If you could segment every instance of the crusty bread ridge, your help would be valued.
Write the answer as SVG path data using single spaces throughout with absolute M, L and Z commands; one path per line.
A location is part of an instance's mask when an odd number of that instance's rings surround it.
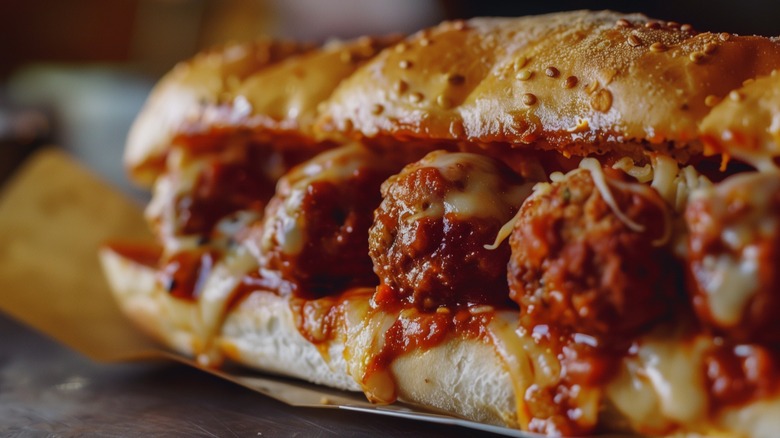
M 536 147 L 555 147 L 565 154 L 593 153 L 592 142 L 620 149 L 620 145 L 632 141 L 649 143 L 648 148 L 668 152 L 666 141 L 691 149 L 685 155 L 698 153 L 701 147 L 696 143 L 699 121 L 710 111 L 713 99 L 721 99 L 745 80 L 768 74 L 780 64 L 780 45 L 766 38 L 695 32 L 639 15 L 624 15 L 611 12 L 580 11 L 514 19 L 479 19 L 448 23 L 421 32 L 379 55 L 343 83 L 327 103 L 320 122 L 323 129 L 371 137 L 380 136 L 489 143 L 532 144 Z
M 382 38 L 363 38 L 348 42 L 333 42 L 316 51 L 309 45 L 260 39 L 250 44 L 234 44 L 199 54 L 189 61 L 180 63 L 157 84 L 130 130 L 124 156 L 125 163 L 135 180 L 144 185 L 151 185 L 157 173 L 159 163 L 178 135 L 191 136 L 218 130 L 262 132 L 266 135 L 291 135 L 298 141 L 313 141 L 311 132 L 318 106 L 342 80 L 350 75 L 366 60 L 375 55 L 377 51 L 399 39 L 393 36 Z
M 732 91 L 727 98 L 710 112 L 701 123 L 701 132 L 714 153 L 724 152 L 749 162 L 767 156 L 780 156 L 780 76 L 775 72 L 769 76 L 761 77 L 755 80 L 748 80 L 744 87 Z M 760 163 L 754 163 L 758 167 L 762 167 Z
M 636 154 L 637 146 L 622 146 L 632 140 L 669 154 L 671 142 L 682 160 L 701 151 L 697 127 L 711 107 L 747 80 L 766 75 L 780 65 L 780 43 L 770 38 L 697 32 L 675 24 L 652 20 L 640 14 L 578 11 L 512 19 L 488 18 L 443 23 L 399 41 L 397 37 L 363 38 L 350 42 L 330 44 L 312 52 L 310 46 L 262 40 L 249 45 L 233 45 L 199 55 L 177 66 L 157 84 L 129 134 L 124 162 L 138 181 L 149 185 L 155 175 L 148 164 L 159 162 L 176 136 L 193 135 L 208 129 L 233 128 L 265 133 L 292 134 L 302 141 L 341 140 L 345 137 L 393 138 L 480 143 L 496 142 L 554 149 L 573 156 L 615 149 L 624 154 Z M 603 146 L 593 151 L 594 140 Z

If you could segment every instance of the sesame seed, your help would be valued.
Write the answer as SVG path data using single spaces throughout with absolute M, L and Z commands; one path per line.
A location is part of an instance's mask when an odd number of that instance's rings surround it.
M 399 63 L 399 67 L 402 69 L 410 69 L 412 66 L 412 62 L 408 60 L 401 60 Z
M 684 32 L 688 32 L 693 31 L 693 26 L 690 24 L 683 24 L 680 28 L 680 30 Z
M 452 107 L 452 102 L 449 98 L 444 95 L 438 95 L 436 101 L 439 106 L 444 109 L 447 109 Z
M 736 90 L 732 90 L 729 94 L 729 98 L 734 101 L 738 102 L 744 99 L 744 95 L 740 92 Z
M 715 106 L 720 100 L 717 96 L 713 95 L 709 95 L 705 98 L 704 102 L 706 106 L 711 107 Z
M 491 312 L 495 309 L 492 306 L 488 305 L 478 305 L 469 308 L 469 312 L 473 315 L 490 312 Z
M 457 20 L 459 21 L 455 21 L 452 26 L 453 26 L 454 29 L 460 31 L 466 29 L 467 26 L 465 21 L 461 20 Z
M 421 38 L 419 42 L 421 46 L 428 46 L 431 44 L 431 40 L 427 38 Z
M 577 85 L 579 79 L 575 76 L 569 76 L 563 81 L 562 85 L 563 87 L 568 89 L 572 88 Z
M 649 29 L 659 29 L 661 26 L 660 22 L 652 21 L 650 22 L 645 23 L 645 27 Z
M 594 110 L 601 112 L 607 112 L 611 107 L 613 98 L 611 92 L 605 89 L 601 89 L 592 96 L 591 101 L 591 105 Z
M 679 29 L 681 26 L 681 24 L 677 22 L 672 21 L 668 21 L 666 24 L 666 27 L 674 29 Z
M 727 41 L 731 38 L 731 34 L 730 34 L 727 32 L 723 32 L 718 35 L 718 36 L 721 41 Z
M 533 75 L 533 72 L 529 70 L 523 70 L 519 72 L 518 72 L 516 76 L 517 79 L 521 81 L 526 81 L 530 79 Z
M 344 51 L 340 53 L 340 60 L 345 63 L 349 63 L 354 61 L 354 56 L 351 52 L 347 51 Z
M 558 77 L 560 73 L 558 69 L 552 66 L 550 66 L 546 68 L 545 73 L 548 77 L 554 78 Z
M 588 94 L 591 94 L 597 90 L 599 85 L 597 81 L 596 83 L 595 81 L 586 86 L 585 89 Z
M 404 42 L 397 44 L 395 47 L 395 51 L 398 53 L 402 53 L 406 51 L 408 47 L 407 47 L 406 43 L 402 43 Z
M 514 65 L 515 70 L 519 70 L 526 66 L 529 60 L 526 56 L 521 56 L 515 60 Z
M 653 52 L 658 53 L 663 52 L 667 50 L 667 46 L 661 42 L 656 42 L 652 44 L 651 43 L 650 50 Z
M 447 82 L 452 85 L 460 85 L 464 83 L 465 82 L 465 78 L 463 75 L 455 73 L 450 73 L 447 77 Z
M 756 81 L 755 80 L 754 78 L 749 78 L 745 80 L 744 80 L 742 84 L 744 86 L 748 85 Z
M 522 97 L 522 102 L 527 106 L 531 106 L 537 103 L 537 97 L 533 94 L 529 93 L 525 93 Z
M 635 47 L 639 47 L 642 43 L 640 39 L 637 35 L 633 34 L 632 34 L 627 38 L 627 42 L 630 46 Z
M 716 44 L 712 43 L 707 43 L 704 48 L 704 53 L 708 55 L 710 55 L 714 53 L 717 49 L 718 47 Z
M 377 115 L 381 114 L 384 110 L 384 107 L 380 104 L 374 104 L 373 106 L 372 104 L 371 110 L 370 110 L 373 115 Z
M 693 52 L 689 55 L 689 59 L 693 62 L 698 64 L 699 63 L 703 62 L 706 56 L 703 52 Z
M 624 28 L 628 28 L 632 27 L 632 23 L 627 20 L 622 18 L 618 20 L 617 19 L 616 26 L 619 27 Z
M 397 93 L 401 94 L 408 90 L 408 84 L 407 82 L 403 80 L 399 80 L 394 84 L 394 88 Z
M 418 92 L 414 92 L 413 94 L 412 92 L 409 98 L 412 103 L 418 103 L 422 101 L 424 97 L 424 95 L 422 93 Z

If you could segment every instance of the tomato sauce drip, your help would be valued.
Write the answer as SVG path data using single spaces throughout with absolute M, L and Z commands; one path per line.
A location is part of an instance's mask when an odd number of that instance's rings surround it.
M 396 358 L 415 350 L 428 351 L 452 338 L 473 339 L 488 342 L 488 325 L 495 315 L 496 308 L 490 305 L 450 307 L 440 307 L 432 311 L 423 311 L 410 304 L 390 286 L 380 285 L 376 289 L 372 299 L 374 312 L 384 312 L 397 316 L 395 321 L 384 334 L 384 342 L 382 348 L 371 356 L 364 380 L 368 379 L 371 374 L 386 370 Z
M 308 341 L 318 348 L 323 357 L 328 358 L 328 343 L 341 334 L 340 328 L 344 326 L 344 311 L 346 303 L 351 300 L 359 302 L 366 302 L 370 299 L 373 288 L 354 288 L 337 295 L 312 300 L 300 298 L 291 298 L 290 305 L 296 327 L 301 335 Z
M 192 234 L 209 235 L 215 224 L 225 216 L 240 210 L 251 210 L 261 212 L 267 201 L 273 195 L 273 183 L 250 162 L 232 162 L 226 163 L 212 160 L 206 167 L 199 177 L 194 191 L 183 195 L 177 201 L 176 206 L 181 229 L 185 234 Z
M 165 261 L 158 271 L 158 279 L 168 292 L 173 296 L 181 299 L 196 300 L 199 296 L 204 283 L 218 259 L 217 251 L 206 249 L 185 251 L 175 254 Z
M 778 394 L 780 390 L 780 351 L 757 345 L 736 345 L 725 342 L 714 347 L 706 353 L 704 362 L 707 387 L 710 395 L 710 409 L 714 412 L 729 406 L 737 406 L 759 399 Z
M 384 334 L 384 343 L 381 349 L 371 357 L 364 380 L 374 373 L 386 370 L 398 357 L 413 351 L 427 351 L 443 343 L 452 338 L 487 340 L 487 326 L 496 313 L 492 309 L 473 314 L 467 309 L 462 309 L 455 312 L 423 312 L 416 309 L 410 309 L 406 312 L 402 312 L 393 324 Z
M 178 225 L 183 234 L 197 234 L 208 236 L 215 224 L 226 216 L 241 210 L 251 210 L 262 212 L 268 200 L 273 196 L 277 179 L 289 169 L 333 145 L 328 142 L 316 145 L 301 137 L 277 138 L 271 144 L 268 138 L 256 138 L 249 134 L 239 135 L 229 130 L 215 128 L 208 132 L 195 135 L 180 135 L 173 143 L 187 151 L 189 155 L 205 162 L 205 167 L 200 174 L 193 190 L 179 197 L 176 202 Z

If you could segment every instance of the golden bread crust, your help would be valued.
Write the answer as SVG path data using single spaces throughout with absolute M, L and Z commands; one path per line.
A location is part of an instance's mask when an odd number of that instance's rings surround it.
M 353 41 L 331 43 L 318 50 L 312 50 L 310 45 L 260 40 L 244 45 L 231 45 L 198 55 L 189 61 L 178 65 L 156 86 L 130 131 L 125 154 L 125 162 L 137 182 L 150 185 L 157 173 L 151 164 L 161 161 L 172 143 L 183 137 L 222 131 L 261 131 L 266 135 L 286 135 L 302 141 L 314 142 L 312 128 L 319 106 L 340 83 L 380 49 L 397 41 L 399 37 L 382 38 L 361 38 Z
M 345 81 L 328 101 L 320 123 L 322 129 L 367 137 L 388 136 L 433 140 L 451 140 L 483 143 L 500 142 L 558 149 L 565 154 L 597 153 L 629 140 L 649 142 L 651 148 L 667 149 L 663 142 L 672 141 L 684 146 L 696 139 L 699 121 L 711 110 L 704 102 L 709 95 L 723 97 L 747 79 L 766 74 L 780 64 L 780 45 L 767 38 L 705 33 L 698 34 L 635 14 L 626 15 L 608 11 L 599 12 L 578 11 L 540 16 L 508 19 L 489 18 L 447 23 L 417 34 L 393 48 L 386 50 Z M 690 145 L 692 154 L 698 152 L 699 145 Z
M 750 161 L 766 159 L 770 159 L 780 154 L 780 75 L 774 72 L 772 74 L 747 83 L 744 87 L 733 91 L 714 108 L 702 122 L 701 131 L 708 145 L 712 147 L 714 152 L 725 152 L 730 155 Z
M 179 63 L 159 81 L 130 129 L 124 155 L 125 164 L 134 179 L 141 184 L 150 185 L 156 176 L 156 167 L 163 159 L 175 135 L 183 129 L 190 120 L 195 119 L 208 107 L 225 103 L 229 97 L 228 92 L 235 84 L 264 68 L 290 56 L 310 49 L 310 45 L 260 39 L 251 43 L 241 44 L 231 44 L 200 53 L 188 61 Z

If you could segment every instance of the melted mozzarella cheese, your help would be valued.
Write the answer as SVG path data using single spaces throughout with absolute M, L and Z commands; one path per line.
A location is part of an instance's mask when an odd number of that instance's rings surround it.
M 219 332 L 228 304 L 231 300 L 237 287 L 245 275 L 257 269 L 257 260 L 248 249 L 242 246 L 238 246 L 235 251 L 230 251 L 216 264 L 207 278 L 197 302 L 199 310 L 200 323 L 196 327 L 195 334 L 203 340 L 204 352 L 215 348 L 212 341 Z
M 722 225 L 720 231 L 720 239 L 729 250 L 722 254 L 704 256 L 700 268 L 694 272 L 698 283 L 707 294 L 709 307 L 715 320 L 727 327 L 736 324 L 740 321 L 746 306 L 759 289 L 759 264 L 757 243 L 780 233 L 780 226 L 777 216 L 769 210 L 773 196 L 780 191 L 780 172 L 754 172 L 732 176 L 716 186 L 696 190 L 692 196 L 698 199 L 706 199 L 713 222 Z M 729 212 L 733 205 L 741 205 L 740 216 L 736 218 Z
M 608 398 L 618 411 L 625 415 L 636 429 L 654 434 L 663 433 L 675 424 L 683 423 L 693 427 L 706 422 L 709 406 L 708 394 L 704 385 L 703 353 L 711 344 L 711 339 L 703 335 L 690 341 L 668 333 L 657 332 L 638 341 L 637 354 L 624 357 L 620 373 L 607 385 L 606 392 Z
M 164 248 L 164 254 L 169 255 L 177 252 L 195 248 L 199 245 L 199 236 L 181 235 L 179 228 L 179 220 L 176 207 L 179 198 L 193 191 L 198 179 L 204 168 L 204 163 L 187 156 L 186 152 L 178 148 L 173 148 L 169 153 L 167 160 L 168 169 L 176 169 L 162 175 L 155 181 L 152 198 L 144 213 L 147 220 L 152 225 Z
M 504 222 L 508 220 L 507 212 L 520 205 L 530 193 L 532 184 L 508 185 L 501 180 L 499 170 L 492 159 L 481 155 L 469 153 L 454 153 L 442 151 L 436 151 L 429 154 L 417 163 L 417 167 L 434 167 L 449 181 L 463 181 L 462 189 L 452 189 L 447 191 L 443 199 L 429 199 L 427 208 L 413 207 L 405 219 L 411 221 L 424 217 L 439 218 L 450 214 L 466 218 L 474 217 L 487 218 L 494 218 Z
M 740 323 L 745 308 L 758 289 L 758 264 L 756 259 L 757 253 L 755 246 L 748 246 L 737 259 L 729 255 L 706 255 L 702 261 L 701 269 L 694 271 L 698 283 L 707 294 L 710 311 L 713 319 L 726 326 L 730 326 Z

